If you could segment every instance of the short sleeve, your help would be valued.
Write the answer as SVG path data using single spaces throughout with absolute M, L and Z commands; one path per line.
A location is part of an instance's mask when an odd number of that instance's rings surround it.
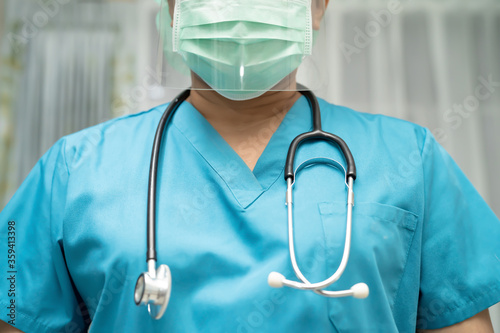
M 64 213 L 67 183 L 69 177 L 63 150 L 65 146 L 64 139 L 60 139 L 39 161 L 10 201 L 0 214 L 0 232 L 2 279 L 0 279 L 0 319 L 25 332 L 84 332 L 84 321 L 80 311 L 78 298 L 65 262 L 62 224 Z
M 422 153 L 425 197 L 422 236 L 421 259 L 420 294 L 417 321 L 417 329 L 435 329 L 450 326 L 465 320 L 484 310 L 500 301 L 500 223 L 498 219 L 453 160 L 448 154 L 436 141 L 428 129 Z

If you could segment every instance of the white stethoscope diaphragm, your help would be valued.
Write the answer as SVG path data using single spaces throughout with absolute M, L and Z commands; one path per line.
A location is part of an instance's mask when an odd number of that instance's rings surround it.
M 167 307 L 170 298 L 172 282 L 170 268 L 166 265 L 160 265 L 156 271 L 154 269 L 154 265 L 152 270 L 140 275 L 136 283 L 134 298 L 136 305 L 147 305 L 150 316 L 155 319 L 160 319 L 163 315 Z

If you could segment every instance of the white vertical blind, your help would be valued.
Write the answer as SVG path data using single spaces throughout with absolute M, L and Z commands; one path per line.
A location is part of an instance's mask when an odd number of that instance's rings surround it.
M 30 0 L 8 0 L 5 4 L 5 33 L 1 46 L 0 87 L 7 89 L 8 99 L 5 95 L 0 100 L 0 159 L 0 203 L 2 207 L 44 152 L 62 136 L 110 119 L 119 113 L 137 112 L 136 108 L 126 106 L 122 92 L 135 84 L 136 62 L 136 39 L 140 38 L 136 33 L 136 12 L 137 4 L 75 1 L 53 1 L 50 8 L 42 6 L 41 2 Z
M 498 215 L 500 214 L 500 179 L 494 171 L 500 169 L 500 154 L 497 147 L 500 143 L 499 127 L 500 121 L 500 2 L 495 0 L 470 1 L 458 0 L 383 1 L 379 0 L 338 0 L 331 3 L 326 17 L 329 60 L 322 66 L 328 70 L 330 78 L 329 85 L 317 92 L 320 96 L 334 103 L 348 106 L 360 111 L 384 114 L 408 120 L 428 127 L 455 159 Z M 391 3 L 399 3 L 399 10 L 392 14 L 389 9 Z M 346 45 L 357 50 L 351 53 L 345 51 Z M 477 99 L 477 89 L 487 98 Z M 384 14 L 391 13 L 387 17 L 379 17 Z M 369 29 L 378 25 L 378 30 Z

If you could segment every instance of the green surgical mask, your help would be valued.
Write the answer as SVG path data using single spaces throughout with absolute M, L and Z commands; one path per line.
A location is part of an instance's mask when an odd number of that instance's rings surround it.
M 303 57 L 312 53 L 313 36 L 311 10 L 311 0 L 177 0 L 174 12 L 173 43 L 173 50 L 181 55 L 188 66 L 212 88 L 225 97 L 234 100 L 246 100 L 258 97 L 275 86 L 301 65 Z

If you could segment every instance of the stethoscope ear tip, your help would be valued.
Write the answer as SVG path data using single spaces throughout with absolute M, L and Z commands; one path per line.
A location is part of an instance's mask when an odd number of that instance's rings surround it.
M 369 287 L 364 283 L 359 283 L 353 286 L 352 286 L 350 290 L 353 292 L 353 297 L 359 299 L 363 299 L 368 297 L 369 293 Z
M 281 274 L 277 272 L 271 272 L 268 277 L 268 285 L 274 288 L 282 288 L 284 285 L 285 277 Z

